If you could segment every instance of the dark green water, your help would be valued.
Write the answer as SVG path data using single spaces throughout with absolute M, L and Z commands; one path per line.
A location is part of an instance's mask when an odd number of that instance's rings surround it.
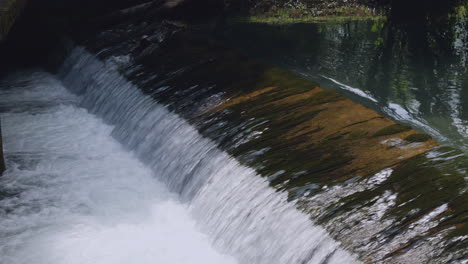
M 403 122 L 408 123 L 420 130 L 430 134 L 442 143 L 453 145 L 468 151 L 468 73 L 466 67 L 468 60 L 468 32 L 465 12 L 442 21 L 408 24 L 396 24 L 384 21 L 360 21 L 333 23 L 275 25 L 259 24 L 242 24 L 230 25 L 224 37 L 227 43 L 251 57 L 277 65 L 319 83 L 322 87 L 339 90 L 352 99 Z

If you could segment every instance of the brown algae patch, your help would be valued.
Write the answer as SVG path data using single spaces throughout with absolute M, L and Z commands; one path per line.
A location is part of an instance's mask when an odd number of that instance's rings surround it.
M 398 124 L 363 106 L 353 102 L 334 91 L 325 90 L 311 85 L 303 85 L 298 88 L 291 84 L 303 82 L 289 79 L 301 79 L 288 73 L 283 80 L 280 75 L 283 71 L 278 71 L 271 82 L 262 80 L 269 85 L 274 85 L 275 89 L 262 88 L 259 93 L 252 93 L 234 98 L 219 106 L 215 110 L 227 109 L 243 113 L 239 116 L 250 119 L 267 119 L 269 124 L 264 126 L 264 131 L 257 139 L 243 144 L 234 152 L 238 155 L 247 152 L 268 147 L 272 148 L 261 160 L 265 166 L 261 171 L 268 175 L 282 169 L 278 164 L 283 164 L 286 159 L 290 163 L 296 163 L 285 157 L 295 156 L 289 152 L 301 152 L 298 162 L 302 165 L 295 166 L 287 165 L 290 169 L 289 173 L 296 174 L 302 171 L 302 175 L 289 179 L 292 175 L 285 173 L 272 183 L 277 184 L 282 184 L 284 188 L 293 187 L 300 184 L 346 180 L 357 175 L 366 176 L 388 167 L 402 162 L 402 158 L 407 159 L 427 151 L 438 144 L 434 141 L 428 140 L 423 144 L 408 149 L 391 147 L 381 143 L 383 140 L 396 137 L 403 140 L 407 135 L 417 133 L 410 128 Z M 281 82 L 285 79 L 289 80 L 284 86 Z M 289 182 L 284 184 L 281 179 Z M 283 147 L 277 149 L 278 144 Z

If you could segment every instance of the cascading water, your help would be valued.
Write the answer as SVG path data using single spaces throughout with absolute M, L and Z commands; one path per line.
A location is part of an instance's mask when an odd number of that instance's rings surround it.
M 286 195 L 272 190 L 266 181 L 217 148 L 214 143 L 198 134 L 187 122 L 155 102 L 118 74 L 111 63 L 101 62 L 81 48 L 75 48 L 62 67 L 60 76 L 75 95 L 70 94 L 56 77 L 38 70 L 19 73 L 2 81 L 0 103 L 3 121 L 6 153 L 9 169 L 0 181 L 0 214 L 0 252 L 2 264 L 27 263 L 166 263 L 235 263 L 233 259 L 211 249 L 210 242 L 223 252 L 235 256 L 240 263 L 353 263 L 357 261 L 329 236 L 323 228 L 313 225 L 308 216 L 296 210 L 294 204 L 288 203 Z M 169 193 L 158 180 L 164 182 L 176 195 Z M 207 237 L 196 229 L 200 227 Z
M 288 203 L 286 194 L 278 193 L 269 187 L 267 181 L 256 175 L 254 170 L 242 166 L 227 154 L 218 149 L 214 143 L 198 134 L 196 130 L 175 114 L 171 113 L 118 74 L 113 61 L 125 62 L 125 58 L 115 58 L 106 62 L 101 62 L 81 48 L 75 48 L 64 64 L 60 74 L 65 84 L 82 97 L 81 105 L 115 127 L 112 133 L 126 148 L 133 151 L 139 159 L 149 166 L 170 189 L 180 194 L 181 198 L 189 204 L 191 211 L 203 230 L 214 240 L 215 245 L 223 251 L 234 255 L 242 263 L 352 263 L 357 262 L 350 254 L 340 248 L 338 243 L 329 237 L 323 228 L 313 225 L 308 216 L 297 211 L 294 204 Z
M 107 263 L 236 263 L 231 257 L 221 255 L 212 249 L 208 237 L 198 231 L 186 205 L 180 203 L 178 197 L 168 191 L 166 187 L 154 177 L 154 172 L 137 160 L 132 153 L 125 150 L 110 136 L 113 128 L 76 105 L 82 100 L 67 91 L 55 76 L 39 71 L 19 73 L 0 83 L 0 107 L 2 115 L 6 154 L 9 169 L 0 180 L 0 264 Z
M 468 160 L 457 148 L 443 146 L 453 133 L 463 135 L 463 87 L 465 79 L 464 62 L 450 55 L 462 56 L 465 8 L 460 6 L 450 50 L 439 49 L 438 30 L 424 33 L 427 27 L 401 28 L 381 20 L 277 26 L 247 24 L 239 26 L 221 20 L 195 25 L 197 19 L 176 20 L 183 7 L 171 13 L 154 1 L 138 7 L 117 11 L 69 31 L 72 39 L 85 47 L 48 55 L 47 69 L 63 62 L 55 76 L 38 69 L 15 74 L 0 82 L 0 111 L 4 123 L 8 170 L 0 182 L 0 264 L 33 263 L 314 263 L 357 263 L 359 258 L 367 263 L 468 263 L 466 225 Z M 248 59 L 237 52 L 243 41 L 252 52 Z M 399 123 L 394 119 L 410 123 L 431 136 Z M 284 67 L 277 68 L 251 59 L 259 58 Z M 442 119 L 445 109 L 450 109 L 450 118 Z M 457 140 L 465 151 L 466 139 Z

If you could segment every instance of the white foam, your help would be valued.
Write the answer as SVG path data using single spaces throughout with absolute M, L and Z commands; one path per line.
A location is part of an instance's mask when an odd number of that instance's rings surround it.
M 240 263 L 265 264 L 300 263 L 304 264 L 327 263 L 357 263 L 355 257 L 341 248 L 340 244 L 331 238 L 323 228 L 315 225 L 308 215 L 297 210 L 295 204 L 287 202 L 287 194 L 278 192 L 271 188 L 266 179 L 256 174 L 254 170 L 244 167 L 226 153 L 218 149 L 215 143 L 199 134 L 196 129 L 184 120 L 161 105 L 155 103 L 151 97 L 145 95 L 135 86 L 109 67 L 81 48 L 76 48 L 66 62 L 61 75 L 68 86 L 74 91 L 83 96 L 83 105 L 89 110 L 115 126 L 113 134 L 126 148 L 133 150 L 140 160 L 147 164 L 170 189 L 180 194 L 183 200 L 189 204 L 192 212 L 200 227 L 212 239 L 217 248 L 236 257 Z
M 353 93 L 363 98 L 365 98 L 375 103 L 379 102 L 373 97 L 369 94 L 365 92 L 360 89 L 352 87 L 348 85 L 342 83 L 332 78 L 322 75 L 320 76 L 331 81 L 339 86 L 343 89 Z
M 163 264 L 224 263 L 236 263 L 232 258 L 216 252 L 210 245 L 210 239 L 199 231 L 186 206 L 178 201 L 178 197 L 168 192 L 165 186 L 154 178 L 153 172 L 140 162 L 129 152 L 123 149 L 110 135 L 113 128 L 74 104 L 79 99 L 67 92 L 55 77 L 44 73 L 37 72 L 33 74 L 24 73 L 25 77 L 8 79 L 9 91 L 0 91 L 0 105 L 30 103 L 37 107 L 16 109 L 12 112 L 2 114 L 4 140 L 9 169 L 0 180 L 0 195 L 7 194 L 0 202 L 0 264 L 74 264 L 159 263 Z

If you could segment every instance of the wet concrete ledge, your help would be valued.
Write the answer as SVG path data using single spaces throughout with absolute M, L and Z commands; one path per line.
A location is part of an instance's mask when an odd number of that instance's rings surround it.
M 21 13 L 23 9 L 26 4 L 27 0 L 0 0 L 0 41 L 4 40 L 8 34 L 12 27 L 15 22 Z

